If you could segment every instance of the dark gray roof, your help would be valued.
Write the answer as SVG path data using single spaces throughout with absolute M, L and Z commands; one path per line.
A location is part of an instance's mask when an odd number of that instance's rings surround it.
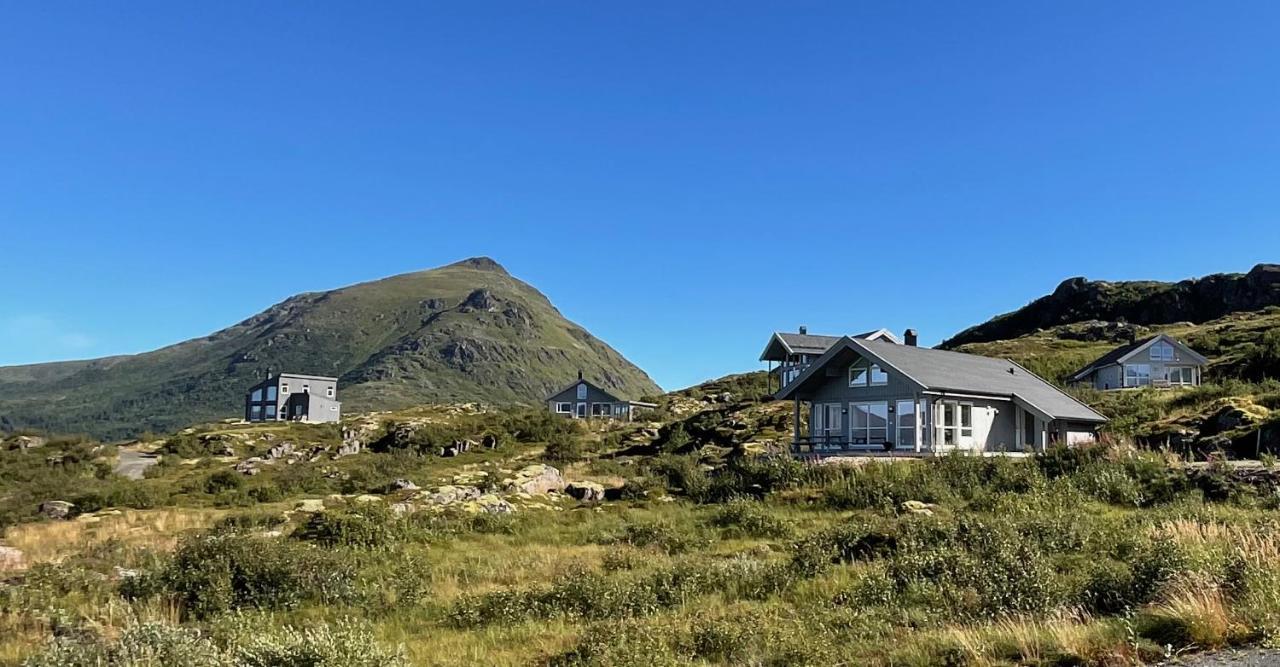
M 1100 369 L 1120 362 L 1127 357 L 1159 339 L 1163 339 L 1182 348 L 1202 364 L 1207 363 L 1207 360 L 1183 343 L 1165 334 L 1158 334 L 1120 346 L 1105 354 L 1070 376 L 1068 379 L 1072 381 L 1079 381 Z
M 844 338 L 813 364 L 795 381 L 779 392 L 778 398 L 786 398 L 835 357 L 844 348 L 870 358 L 912 380 L 924 390 L 1008 397 L 1020 402 L 1029 408 L 1055 419 L 1103 422 L 1106 418 L 1051 384 L 1012 361 L 963 353 L 896 344 L 879 340 L 863 340 Z
M 547 395 L 543 400 L 550 400 L 556 396 L 569 390 L 580 384 L 585 384 L 594 389 L 604 394 L 614 402 L 631 402 L 624 399 L 620 398 L 611 392 L 586 379 L 578 378 Z
M 797 354 L 821 355 L 842 338 L 838 336 L 776 332 L 770 337 L 770 342 L 761 356 L 761 360 L 778 360 L 777 357 L 770 356 L 770 350 L 773 346 L 775 339 L 780 340 L 790 353 Z M 859 339 L 886 338 L 896 343 L 901 342 L 895 335 L 885 329 L 878 329 L 852 336 Z

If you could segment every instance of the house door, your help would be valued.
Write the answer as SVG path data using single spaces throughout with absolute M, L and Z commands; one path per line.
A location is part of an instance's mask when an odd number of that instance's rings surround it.
M 581 402 L 577 403 L 576 410 L 576 416 L 579 418 L 586 418 L 587 414 L 587 403 Z
M 942 415 L 938 422 L 939 437 L 935 440 L 935 449 L 939 452 L 947 452 L 963 449 L 967 450 L 974 446 L 974 431 L 973 426 L 974 410 L 972 404 L 949 402 L 944 402 L 938 405 Z

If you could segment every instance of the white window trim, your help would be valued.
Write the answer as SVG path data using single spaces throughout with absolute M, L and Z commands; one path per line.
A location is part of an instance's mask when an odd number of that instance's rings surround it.
M 555 408 L 556 412 L 559 414 L 573 414 L 573 406 L 572 402 L 557 402 Z
M 1122 382 L 1124 387 L 1136 387 L 1151 386 L 1152 382 L 1152 373 L 1151 364 L 1147 363 L 1143 364 L 1124 364 L 1122 371 Z M 1137 369 L 1141 367 L 1147 368 L 1145 374 L 1139 373 Z M 1135 371 L 1132 377 L 1133 382 L 1130 381 L 1131 377 L 1129 371 L 1131 367 Z M 1143 383 L 1140 380 L 1145 377 L 1147 382 Z
M 287 383 L 281 385 L 280 392 L 285 394 L 289 393 L 289 386 Z
M 863 359 L 851 365 L 848 370 L 848 386 L 852 388 L 872 386 L 884 386 L 888 384 L 888 374 L 877 364 L 869 362 Z M 860 381 L 855 380 L 855 372 L 864 371 L 865 373 Z M 880 376 L 877 380 L 877 374 Z
M 850 443 L 871 446 L 878 446 L 889 440 L 892 420 L 896 417 L 890 412 L 890 403 L 886 401 L 861 401 L 849 403 L 849 431 Z M 885 423 L 882 427 L 872 426 L 870 419 L 872 412 L 870 408 L 874 406 L 882 406 Z M 868 420 L 866 426 L 856 426 L 856 415 L 862 407 L 867 407 Z M 872 430 L 884 432 L 883 438 L 878 440 L 872 438 Z M 864 442 L 855 442 L 861 437 Z

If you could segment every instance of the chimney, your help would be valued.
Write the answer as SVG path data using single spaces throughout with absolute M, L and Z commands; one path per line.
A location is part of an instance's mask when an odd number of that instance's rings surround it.
M 580 369 L 579 368 L 578 375 L 578 380 L 583 380 L 583 371 Z
M 803 325 L 799 326 L 799 334 L 802 335 L 806 335 L 807 333 L 807 327 Z
M 904 331 L 903 340 L 905 345 L 914 347 L 918 345 L 918 333 L 915 329 L 909 328 Z

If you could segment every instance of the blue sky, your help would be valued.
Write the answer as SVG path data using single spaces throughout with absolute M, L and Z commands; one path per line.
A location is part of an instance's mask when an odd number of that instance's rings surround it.
M 566 315 L 609 342 L 669 389 L 757 366 L 768 332 L 804 324 L 817 333 L 915 326 L 928 344 L 1048 292 L 1065 277 L 1178 279 L 1280 260 L 1280 4 L 1272 2 L 1014 2 L 283 3 L 3 3 L 0 41 L 0 365 L 139 352 L 215 331 L 293 295 L 488 254 L 546 293 Z M 284 253 L 316 257 L 317 269 L 295 274 L 272 271 L 272 259 Z

